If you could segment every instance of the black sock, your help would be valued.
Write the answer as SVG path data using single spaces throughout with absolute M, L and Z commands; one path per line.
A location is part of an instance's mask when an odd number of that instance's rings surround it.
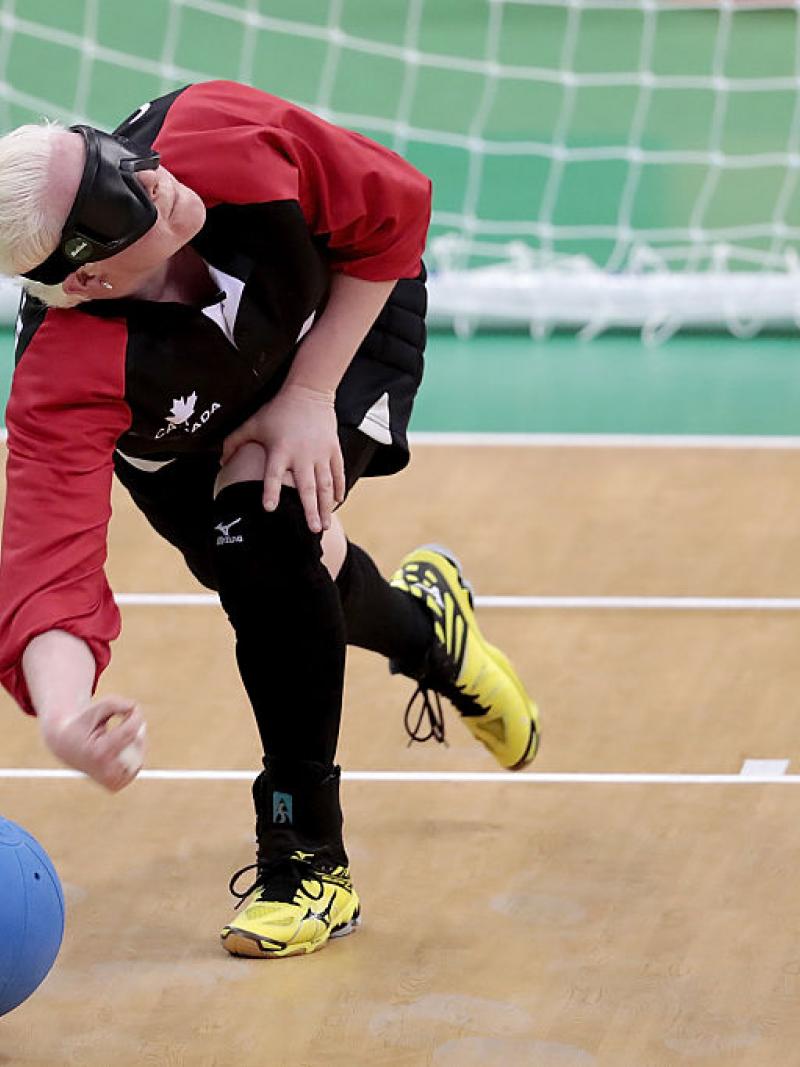
M 277 510 L 268 514 L 262 506 L 262 482 L 250 481 L 227 486 L 219 494 L 214 505 L 214 555 L 220 599 L 236 633 L 236 654 L 240 673 L 254 712 L 266 755 L 272 759 L 306 760 L 332 767 L 338 738 L 342 700 L 345 651 L 345 629 L 340 599 L 333 581 L 321 561 L 321 538 L 308 529 L 297 492 L 284 487 Z
M 401 590 L 393 588 L 381 575 L 371 558 L 358 546 L 348 542 L 348 551 L 336 582 L 340 595 L 345 619 L 348 644 L 354 645 L 380 653 L 413 672 L 417 665 L 423 662 L 433 639 L 433 623 L 428 613 L 421 603 Z

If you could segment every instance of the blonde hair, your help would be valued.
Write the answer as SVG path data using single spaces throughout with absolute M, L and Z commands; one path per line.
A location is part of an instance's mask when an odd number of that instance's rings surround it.
M 53 252 L 60 237 L 63 219 L 55 218 L 46 201 L 46 189 L 54 144 L 63 127 L 54 121 L 38 125 L 23 125 L 0 138 L 0 273 L 13 276 L 39 265 Z M 22 286 L 34 296 L 53 306 L 71 306 L 79 302 L 80 298 L 65 293 L 62 284 L 46 285 L 21 278 Z

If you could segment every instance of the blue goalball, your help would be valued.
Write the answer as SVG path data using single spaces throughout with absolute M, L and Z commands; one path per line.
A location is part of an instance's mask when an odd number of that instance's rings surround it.
M 37 989 L 49 972 L 60 949 L 64 930 L 64 901 L 60 881 L 46 852 L 31 835 L 13 822 L 0 817 L 0 1016 L 10 1012 L 24 1001 Z

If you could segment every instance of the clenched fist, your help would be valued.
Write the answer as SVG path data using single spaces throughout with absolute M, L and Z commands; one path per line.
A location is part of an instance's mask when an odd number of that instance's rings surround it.
M 144 761 L 146 725 L 141 711 L 136 703 L 124 697 L 112 696 L 92 702 L 73 714 L 62 716 L 49 715 L 40 719 L 41 734 L 48 749 L 65 764 L 84 773 L 111 792 L 118 792 L 133 781 L 141 769 Z

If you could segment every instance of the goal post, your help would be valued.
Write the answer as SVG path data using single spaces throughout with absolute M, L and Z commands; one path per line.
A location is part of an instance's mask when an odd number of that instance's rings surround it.
M 0 123 L 4 129 L 45 116 L 109 127 L 138 103 L 190 81 L 214 77 L 236 78 L 292 99 L 327 118 L 372 136 L 400 152 L 433 178 L 435 193 L 429 248 L 432 319 L 466 331 L 482 325 L 525 327 L 539 333 L 563 325 L 590 333 L 617 326 L 640 328 L 651 338 L 688 326 L 722 328 L 745 336 L 765 327 L 796 328 L 800 313 L 800 1 L 662 0 L 303 0 L 62 0 L 0 0 Z

